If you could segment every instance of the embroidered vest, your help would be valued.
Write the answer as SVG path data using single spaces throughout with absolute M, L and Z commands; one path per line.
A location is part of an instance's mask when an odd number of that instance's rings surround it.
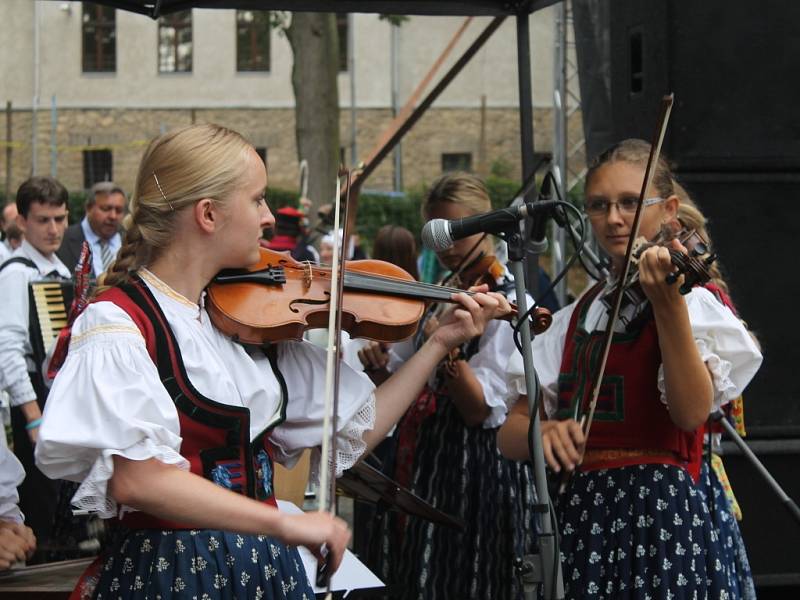
M 107 290 L 98 296 L 97 301 L 110 301 L 124 310 L 132 319 L 143 335 L 148 352 L 158 370 L 161 381 L 175 404 L 179 418 L 182 441 L 180 454 L 190 462 L 190 471 L 234 492 L 277 506 L 273 491 L 272 449 L 269 440 L 269 431 L 285 420 L 287 392 L 285 381 L 277 367 L 277 358 L 274 352 L 268 352 L 270 363 L 281 387 L 282 399 L 281 418 L 250 442 L 250 414 L 248 408 L 226 405 L 205 397 L 189 381 L 174 334 L 157 302 L 141 279 L 136 277 L 133 284 Z M 139 529 L 188 529 L 192 526 L 165 520 L 139 511 L 124 514 L 120 521 L 124 526 Z
M 640 449 L 648 451 L 664 451 L 664 456 L 647 454 L 593 467 L 598 468 L 653 462 L 674 464 L 687 468 L 695 479 L 699 471 L 701 455 L 702 428 L 692 432 L 684 432 L 673 424 L 666 405 L 660 400 L 657 379 L 661 358 L 655 322 L 651 316 L 635 331 L 614 334 L 602 383 L 587 447 L 594 449 Z M 570 320 L 558 383 L 558 419 L 573 418 L 577 405 L 585 409 L 591 399 L 593 379 L 602 356 L 604 331 L 586 332 L 585 321 L 590 305 L 604 287 L 599 283 L 579 301 Z

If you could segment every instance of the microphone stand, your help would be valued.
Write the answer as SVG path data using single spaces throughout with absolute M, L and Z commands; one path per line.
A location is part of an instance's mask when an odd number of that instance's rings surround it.
M 560 600 L 564 598 L 563 581 L 560 557 L 556 555 L 556 536 L 558 532 L 554 531 L 550 513 L 550 501 L 541 438 L 539 414 L 535 407 L 539 392 L 539 383 L 534 366 L 531 345 L 531 332 L 529 327 L 523 326 L 521 330 L 523 361 L 529 410 L 529 415 L 532 421 L 532 436 L 534 480 L 537 500 L 534 510 L 540 517 L 541 524 L 538 535 L 538 552 L 515 561 L 515 567 L 522 583 L 525 600 L 537 599 L 539 587 L 543 584 L 544 599 L 554 598 Z M 520 231 L 520 223 L 515 223 L 510 230 L 502 235 L 508 246 L 508 267 L 514 278 L 516 293 L 516 302 L 519 315 L 525 315 L 528 309 L 525 282 L 523 260 L 525 256 L 525 243 Z M 534 218 L 546 218 L 546 215 L 538 215 Z
M 800 509 L 796 503 L 788 495 L 763 464 L 756 456 L 725 416 L 721 409 L 711 413 L 711 419 L 720 423 L 732 440 L 750 462 L 756 470 L 767 482 L 769 486 L 796 520 L 800 523 Z

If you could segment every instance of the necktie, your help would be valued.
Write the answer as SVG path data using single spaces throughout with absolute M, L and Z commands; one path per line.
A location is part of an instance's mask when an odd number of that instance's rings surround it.
M 113 254 L 109 246 L 109 243 L 105 240 L 100 240 L 100 254 L 102 265 L 102 271 L 104 272 L 107 270 L 113 259 Z

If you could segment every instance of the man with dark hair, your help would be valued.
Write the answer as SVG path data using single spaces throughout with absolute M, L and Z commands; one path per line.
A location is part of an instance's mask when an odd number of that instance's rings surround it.
M 36 442 L 46 391 L 41 374 L 42 365 L 34 362 L 30 331 L 29 284 L 35 280 L 51 278 L 57 280 L 70 277 L 70 272 L 55 254 L 61 243 L 67 224 L 67 206 L 68 194 L 63 185 L 53 178 L 35 176 L 25 181 L 19 188 L 16 198 L 18 213 L 16 220 L 25 237 L 24 242 L 0 268 L 0 388 L 9 394 L 15 453 L 24 466 L 27 475 L 20 489 L 20 506 L 40 543 L 48 540 L 56 503 L 56 484 L 44 476 L 35 466 L 33 458 L 33 446 Z
M 88 241 L 92 253 L 92 266 L 91 275 L 94 279 L 104 272 L 115 258 L 122 242 L 120 232 L 121 223 L 126 210 L 127 201 L 124 191 L 112 182 L 99 182 L 92 187 L 87 196 L 85 217 L 78 223 L 74 224 L 68 228 L 57 254 L 70 271 L 74 270 L 80 255 L 83 241 Z

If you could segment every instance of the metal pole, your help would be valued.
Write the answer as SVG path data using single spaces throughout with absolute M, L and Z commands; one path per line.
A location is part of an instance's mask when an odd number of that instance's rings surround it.
M 350 105 L 351 127 L 351 164 L 357 164 L 358 155 L 357 152 L 357 131 L 356 84 L 355 58 L 354 45 L 354 28 L 355 22 L 354 13 L 348 14 L 348 37 L 347 41 L 348 55 L 348 64 L 350 79 Z
M 40 28 L 39 17 L 40 11 L 39 0 L 35 0 L 34 5 L 34 94 L 32 100 L 32 121 L 31 134 L 32 138 L 31 149 L 32 153 L 31 166 L 31 175 L 35 175 L 37 171 L 37 139 L 38 133 L 37 128 L 39 95 L 40 91 Z
M 555 36 L 556 40 L 554 74 L 554 149 L 553 171 L 558 189 L 561 193 L 562 199 L 566 200 L 566 194 L 568 190 L 568 159 L 567 104 L 568 100 L 567 91 L 567 0 L 563 0 L 558 6 L 555 21 Z M 566 244 L 566 231 L 553 221 L 552 225 L 553 241 L 553 273 L 560 273 L 565 264 Z M 566 303 L 566 277 L 559 282 L 554 291 L 558 302 L 563 307 Z
M 391 42 L 390 46 L 391 56 L 391 97 L 393 118 L 396 117 L 399 111 L 399 37 L 399 25 L 391 24 Z M 393 153 L 394 165 L 394 176 L 393 187 L 394 191 L 400 191 L 402 188 L 402 142 L 398 142 Z
M 520 131 L 522 168 L 522 178 L 525 182 L 535 169 L 534 156 L 533 117 L 531 71 L 529 16 L 526 12 L 516 16 L 517 32 L 518 76 L 519 96 Z M 525 278 L 526 288 L 531 291 L 534 297 L 538 298 L 539 293 L 538 278 L 538 254 L 534 252 L 526 252 L 525 261 Z M 531 186 L 524 198 L 525 203 L 535 201 L 537 193 L 535 186 Z
M 517 15 L 517 40 L 522 179 L 526 180 L 534 170 L 533 105 L 532 96 L 530 47 L 529 14 L 521 13 Z M 533 423 L 533 442 L 534 456 L 532 456 L 537 497 L 537 510 L 549 510 L 550 502 L 545 472 L 538 411 L 530 409 L 537 402 L 539 390 L 531 349 L 531 337 L 529 328 L 525 326 L 521 328 L 523 360 L 530 415 Z M 539 532 L 540 572 L 545 598 L 561 599 L 564 595 L 560 560 L 555 551 L 555 537 L 559 533 L 553 529 L 549 513 L 540 512 Z M 528 236 L 514 244 L 514 235 L 507 238 L 509 252 L 509 267 L 515 278 L 519 314 L 523 315 L 527 309 L 526 288 L 532 290 L 534 297 L 538 297 L 538 255 L 527 251 Z M 533 185 L 523 198 L 527 202 L 533 202 L 537 194 Z M 524 276 L 527 276 L 527 286 L 524 286 Z M 521 261 L 524 255 L 526 269 Z
M 9 99 L 6 104 L 6 169 L 5 192 L 4 199 L 7 204 L 10 200 L 11 195 L 12 163 L 12 103 Z
M 793 499 L 788 495 L 742 438 L 731 423 L 727 419 L 720 409 L 711 414 L 712 419 L 718 421 L 729 435 L 732 440 L 738 447 L 760 475 L 765 479 L 768 485 L 778 497 L 781 502 L 800 524 L 800 509 Z
M 50 173 L 53 178 L 57 178 L 57 147 L 56 143 L 57 139 L 57 112 L 56 95 L 53 93 L 51 100 L 51 128 L 50 143 L 51 147 L 50 156 Z

